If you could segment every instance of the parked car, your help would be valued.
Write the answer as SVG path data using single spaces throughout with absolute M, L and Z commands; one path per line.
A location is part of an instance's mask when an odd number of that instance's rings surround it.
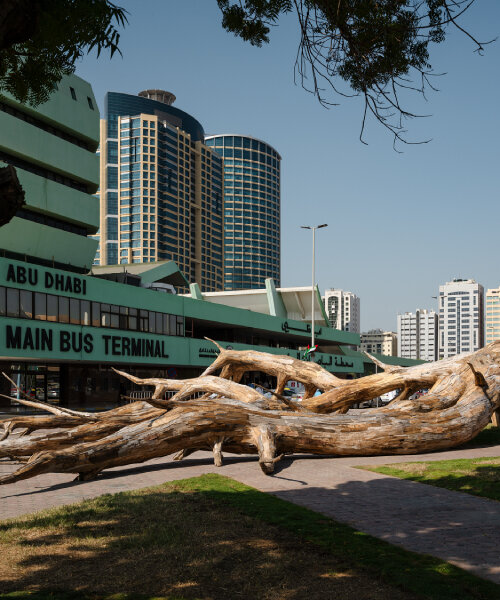
M 283 396 L 284 396 L 297 401 L 301 401 L 303 396 L 296 391 L 291 389 L 287 387 L 286 386 L 283 392 Z

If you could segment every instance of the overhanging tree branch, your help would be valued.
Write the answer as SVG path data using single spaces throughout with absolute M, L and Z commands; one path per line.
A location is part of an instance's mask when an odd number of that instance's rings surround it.
M 76 61 L 85 54 L 95 50 L 98 56 L 106 49 L 112 57 L 116 52 L 120 53 L 119 44 L 120 35 L 118 29 L 127 23 L 126 11 L 108 0 L 0 0 L 0 90 L 12 94 L 18 101 L 36 106 L 48 99 L 63 75 L 74 72 Z
M 236 5 L 229 0 L 217 0 L 223 14 L 223 27 L 258 47 L 269 40 L 270 28 L 276 25 L 281 15 L 294 11 L 298 18 L 300 38 L 295 64 L 295 77 L 306 90 L 314 94 L 323 107 L 337 105 L 336 96 L 363 96 L 364 102 L 360 139 L 363 143 L 368 113 L 394 136 L 394 142 L 410 143 L 406 136 L 405 121 L 422 115 L 404 107 L 396 90 L 403 88 L 426 98 L 426 88 L 435 89 L 429 82 L 429 76 L 435 75 L 429 62 L 429 45 L 444 42 L 449 26 L 457 29 L 474 43 L 477 51 L 482 52 L 484 45 L 458 21 L 477 0 L 291 0 L 243 0 Z M 259 33 L 254 36 L 250 35 L 253 29 Z M 343 83 L 347 90 L 339 89 Z

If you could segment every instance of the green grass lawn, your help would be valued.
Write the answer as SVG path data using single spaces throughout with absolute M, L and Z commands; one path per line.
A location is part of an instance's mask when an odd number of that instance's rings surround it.
M 396 463 L 373 467 L 359 467 L 364 469 L 403 479 L 407 479 L 448 489 L 467 493 L 500 501 L 500 457 L 484 458 L 421 462 Z
M 440 600 L 484 600 L 500 598 L 500 586 L 472 575 L 439 559 L 403 550 L 312 511 L 263 493 L 228 478 L 212 474 L 151 488 L 104 496 L 77 504 L 0 522 L 0 599 L 23 600 L 121 600 L 162 598 L 245 599 L 278 599 L 407 600 L 420 598 Z
M 500 501 L 500 458 L 490 457 L 483 458 L 420 462 L 394 463 L 374 467 L 364 466 L 360 468 L 396 477 L 415 481 Z M 490 424 L 472 440 L 459 448 L 467 449 L 500 445 L 500 428 Z

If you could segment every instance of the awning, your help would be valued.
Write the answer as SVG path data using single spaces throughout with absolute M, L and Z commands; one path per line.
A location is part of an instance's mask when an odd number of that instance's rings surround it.
M 142 283 L 163 283 L 181 287 L 188 287 L 189 284 L 177 265 L 175 261 L 160 261 L 144 263 L 128 263 L 113 265 L 94 266 L 91 271 L 96 275 L 101 275 L 128 272 L 127 273 L 140 276 Z

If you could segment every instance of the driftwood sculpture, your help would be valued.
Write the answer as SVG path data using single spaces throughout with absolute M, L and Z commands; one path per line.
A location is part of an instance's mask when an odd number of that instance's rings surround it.
M 472 354 L 406 368 L 386 365 L 370 357 L 384 372 L 354 380 L 339 379 L 314 363 L 252 351 L 221 350 L 214 363 L 199 377 L 189 380 L 141 379 L 118 372 L 134 383 L 154 387 L 152 398 L 100 413 L 79 412 L 28 399 L 18 401 L 46 410 L 50 416 L 15 417 L 3 421 L 3 434 L 0 438 L 0 456 L 22 463 L 17 470 L 0 478 L 0 483 L 6 484 L 48 472 L 77 473 L 80 480 L 92 479 L 105 469 L 177 453 L 175 459 L 181 459 L 198 450 L 213 450 L 215 465 L 222 465 L 222 451 L 240 454 L 257 454 L 263 473 L 272 474 L 276 462 L 285 454 L 306 453 L 321 455 L 355 455 L 410 454 L 454 447 L 468 441 L 484 428 L 500 405 L 500 344 L 499 340 Z M 258 371 L 277 378 L 277 386 L 269 399 L 240 382 L 245 371 Z M 377 397 L 392 390 L 400 390 L 399 394 L 388 406 L 349 412 L 351 406 Z M 296 380 L 305 384 L 306 394 L 301 403 L 282 396 L 287 380 Z M 429 391 L 415 400 L 409 397 L 421 388 Z M 171 399 L 164 399 L 165 391 L 176 391 Z M 10 434 L 19 429 L 24 430 L 20 436 Z M 314 396 L 317 388 L 323 393 Z

